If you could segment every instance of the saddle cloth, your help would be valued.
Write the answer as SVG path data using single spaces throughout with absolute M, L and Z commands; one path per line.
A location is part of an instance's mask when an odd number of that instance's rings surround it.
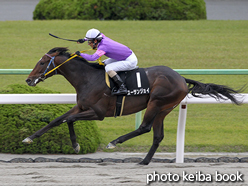
M 117 116 L 121 116 L 122 114 L 125 101 L 125 97 L 128 96 L 135 95 L 140 95 L 149 94 L 150 92 L 150 87 L 148 79 L 146 74 L 143 68 L 139 68 L 131 71 L 124 71 L 118 72 L 118 74 L 121 78 L 125 84 L 128 90 L 128 92 L 126 96 L 121 95 L 119 95 L 117 96 L 115 112 L 114 116 L 117 117 Z M 107 73 L 105 73 L 105 77 L 106 83 L 111 90 L 116 89 L 116 87 L 114 81 L 110 78 L 109 77 Z
M 140 68 L 129 71 L 122 71 L 118 72 L 118 74 L 121 78 L 125 84 L 128 90 L 128 92 L 126 96 L 128 96 L 148 94 L 150 93 L 150 87 L 148 79 L 146 74 L 143 68 Z M 115 87 L 116 89 L 114 81 L 110 78 L 109 77 L 107 73 L 105 79 L 106 79 L 106 83 L 111 89 L 112 91 Z

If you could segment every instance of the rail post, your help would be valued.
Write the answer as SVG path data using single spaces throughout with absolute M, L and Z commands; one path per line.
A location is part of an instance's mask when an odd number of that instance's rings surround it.
M 142 113 L 142 111 L 140 111 L 136 113 L 135 122 L 135 130 L 138 129 L 141 123 Z
M 185 102 L 181 102 L 179 106 L 180 106 L 179 111 L 178 121 L 177 134 L 176 154 L 176 163 L 184 163 L 184 154 L 185 136 L 185 128 L 186 124 L 187 108 L 187 103 Z

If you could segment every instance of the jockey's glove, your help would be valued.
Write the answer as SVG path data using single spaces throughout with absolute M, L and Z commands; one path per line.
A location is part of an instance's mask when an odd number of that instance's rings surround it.
M 79 56 L 80 56 L 81 52 L 80 54 L 80 51 L 76 51 L 75 54 Z
M 84 43 L 85 41 L 85 39 L 79 39 L 78 38 L 77 43 Z

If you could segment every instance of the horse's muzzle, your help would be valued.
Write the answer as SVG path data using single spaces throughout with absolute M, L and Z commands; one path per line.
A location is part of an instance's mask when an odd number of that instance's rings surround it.
M 36 86 L 36 82 L 35 84 L 34 81 L 29 78 L 28 79 L 27 77 L 26 82 L 29 86 Z
M 30 86 L 36 86 L 40 81 L 44 81 L 45 77 L 44 75 L 44 77 L 32 78 L 28 78 L 26 79 L 26 83 Z

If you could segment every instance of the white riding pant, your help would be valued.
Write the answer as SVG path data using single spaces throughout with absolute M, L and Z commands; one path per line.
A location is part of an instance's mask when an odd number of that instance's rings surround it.
M 137 68 L 137 66 L 138 60 L 136 56 L 132 51 L 132 53 L 129 57 L 124 60 L 120 61 L 114 60 L 116 59 L 109 58 L 103 61 L 106 66 L 105 65 L 105 70 L 106 72 L 113 71 L 117 72 L 120 71 L 127 71 L 132 70 L 136 68 Z

